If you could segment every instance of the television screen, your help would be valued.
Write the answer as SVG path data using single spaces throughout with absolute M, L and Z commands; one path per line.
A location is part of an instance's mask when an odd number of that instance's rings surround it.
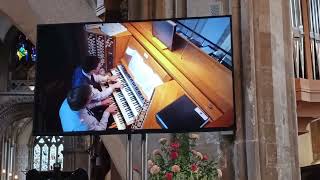
M 201 131 L 226 131 L 233 130 L 235 117 L 234 108 L 231 17 L 226 15 L 219 17 L 209 17 L 178 19 L 170 19 L 175 28 L 166 29 L 168 20 L 155 20 L 95 23 L 59 24 L 38 25 L 37 34 L 37 69 L 36 78 L 33 135 L 54 135 L 136 133 L 157 133 Z M 170 38 L 170 44 L 174 44 L 174 48 L 164 49 L 158 42 Z M 161 36 L 154 36 L 155 30 Z

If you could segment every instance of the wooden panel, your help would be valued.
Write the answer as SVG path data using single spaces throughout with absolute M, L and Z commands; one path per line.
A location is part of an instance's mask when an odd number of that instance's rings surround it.
M 310 124 L 311 133 L 311 137 L 313 156 L 314 161 L 319 161 L 320 159 L 320 130 L 319 132 L 320 126 L 320 121 L 318 121 L 320 120 L 316 121 Z
M 130 37 L 132 37 L 131 32 L 130 34 L 127 30 L 126 32 L 123 32 L 115 36 L 115 40 L 114 57 L 114 65 L 118 65 L 120 62 L 120 60 L 123 56 L 127 47 Z
M 222 116 L 215 120 L 210 122 L 206 125 L 205 124 L 205 128 L 223 127 L 230 127 L 234 125 L 234 113 L 233 109 L 232 109 L 227 112 L 225 112 Z
M 320 82 L 319 80 L 305 79 L 296 78 L 295 80 L 296 94 L 296 99 L 297 101 L 316 102 L 320 102 Z
M 153 57 L 166 71 L 187 93 L 211 118 L 213 120 L 215 120 L 222 116 L 222 112 L 205 96 L 203 94 L 197 87 L 195 87 L 193 83 L 187 78 L 161 53 L 146 39 L 135 29 L 132 25 L 125 23 L 125 25 L 132 34 L 138 41 Z
M 154 46 L 186 77 L 212 102 L 223 112 L 227 112 L 231 109 L 233 109 L 233 91 L 232 72 L 228 69 L 212 58 L 203 52 L 197 47 L 190 42 L 177 35 L 175 42 L 176 48 L 173 52 L 167 49 L 163 50 L 153 39 L 150 22 L 137 22 L 131 24 L 138 31 Z
M 159 129 L 162 127 L 157 123 L 155 115 L 161 110 L 165 107 L 173 102 L 180 97 L 185 94 L 185 92 L 181 86 L 179 86 L 177 82 L 173 80 L 173 81 L 168 82 L 156 88 L 155 89 L 149 109 L 144 122 L 143 128 L 148 129 Z
M 297 116 L 300 117 L 312 117 L 317 118 L 315 117 L 320 117 L 320 102 L 309 102 L 301 101 L 297 101 Z

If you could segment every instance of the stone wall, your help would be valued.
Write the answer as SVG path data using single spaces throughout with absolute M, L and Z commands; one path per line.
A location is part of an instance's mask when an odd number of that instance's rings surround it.
M 237 128 L 234 138 L 223 136 L 219 133 L 199 133 L 202 137 L 198 148 L 210 153 L 212 157 L 221 156 L 220 164 L 223 169 L 223 179 L 276 180 L 287 180 L 300 179 L 297 145 L 297 131 L 295 98 L 293 77 L 290 14 L 289 1 L 285 0 L 232 0 L 231 6 L 229 1 L 225 1 L 233 15 L 234 67 L 236 94 Z M 47 1 L 36 4 L 34 0 L 23 0 L 23 2 L 14 0 L 0 2 L 1 11 L 8 15 L 22 32 L 35 41 L 35 28 L 37 23 L 54 22 L 71 22 L 96 20 L 93 14 L 82 1 Z M 125 138 L 120 139 L 115 136 L 110 136 L 104 140 L 111 156 L 113 154 L 115 164 L 123 178 L 125 171 Z M 187 16 L 210 15 L 211 11 L 208 4 L 216 1 L 201 0 L 197 1 L 189 0 L 187 8 Z M 178 8 L 173 5 L 167 4 L 163 7 L 173 9 L 161 11 L 170 13 L 169 17 L 177 17 L 175 12 L 179 12 Z M 155 135 L 149 137 L 149 150 L 157 146 L 157 139 L 163 135 Z M 135 148 L 137 163 L 139 165 L 139 148 Z M 119 146 L 112 146 L 113 141 L 119 141 Z M 115 159 L 120 157 L 121 161 L 116 163 Z M 27 5 L 16 7 L 17 3 Z M 51 8 L 58 11 L 50 11 Z M 139 139 L 135 145 L 139 143 Z

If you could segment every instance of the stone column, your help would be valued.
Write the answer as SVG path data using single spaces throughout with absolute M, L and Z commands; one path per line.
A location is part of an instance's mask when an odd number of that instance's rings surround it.
M 241 16 L 242 63 L 243 87 L 243 108 L 245 124 L 245 133 L 246 153 L 247 175 L 249 180 L 286 180 L 300 179 L 300 175 L 298 163 L 298 156 L 297 135 L 298 137 L 294 84 L 294 74 L 292 58 L 292 35 L 290 22 L 290 1 L 286 0 L 241 0 L 240 6 Z
M 1 179 L 5 179 L 6 167 L 6 158 L 7 158 L 6 154 L 6 150 L 7 146 L 6 138 L 3 134 L 2 141 L 2 150 L 1 155 L 2 159 L 1 164 Z

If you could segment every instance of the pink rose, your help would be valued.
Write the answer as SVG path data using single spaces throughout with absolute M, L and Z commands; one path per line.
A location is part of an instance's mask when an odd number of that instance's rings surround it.
M 166 176 L 166 180 L 172 180 L 173 178 L 173 173 L 169 172 L 167 174 L 166 172 L 165 178 Z
M 208 160 L 208 156 L 207 155 L 203 155 L 203 159 L 201 160 L 207 161 Z
M 197 171 L 198 173 L 198 167 L 194 162 L 191 166 L 191 171 L 196 173 Z
M 196 155 L 197 151 L 193 150 L 191 150 L 192 154 Z
M 173 160 L 177 159 L 179 155 L 178 152 L 172 151 L 170 155 L 171 159 Z
M 198 152 L 197 151 L 196 155 L 201 161 L 203 158 L 203 157 L 202 153 Z
M 155 156 L 156 155 L 161 155 L 161 151 L 159 149 L 155 149 L 152 154 Z
M 173 149 L 177 149 L 181 146 L 180 145 L 179 143 L 171 143 L 170 147 L 171 146 Z
M 153 175 L 158 174 L 160 171 L 160 167 L 156 165 L 153 165 L 150 169 L 150 173 Z
M 180 166 L 176 165 L 173 165 L 171 169 L 172 171 L 172 172 L 176 173 L 180 172 L 181 169 Z
M 148 160 L 147 165 L 148 165 L 148 169 L 150 169 L 154 164 L 152 160 Z

